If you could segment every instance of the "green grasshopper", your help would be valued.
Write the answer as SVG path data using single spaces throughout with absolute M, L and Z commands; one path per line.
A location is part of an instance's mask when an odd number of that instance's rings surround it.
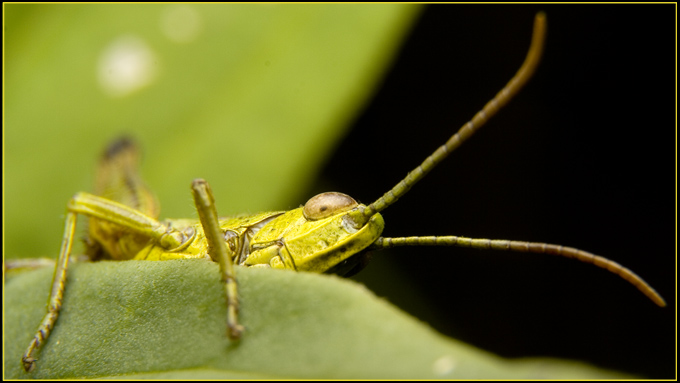
M 377 250 L 397 246 L 453 246 L 559 255 L 594 264 L 622 277 L 659 306 L 665 306 L 665 301 L 651 286 L 630 270 L 613 261 L 578 249 L 543 243 L 469 238 L 454 236 L 404 237 L 397 238 L 381 237 L 385 223 L 380 212 L 393 204 L 440 162 L 466 140 L 514 96 L 534 73 L 542 54 L 546 30 L 545 16 L 539 13 L 536 17 L 531 45 L 523 64 L 507 85 L 447 141 L 387 193 L 369 205 L 360 204 L 348 195 L 335 192 L 323 193 L 313 197 L 302 207 L 288 211 L 265 212 L 229 218 L 218 218 L 215 202 L 209 184 L 203 179 L 194 179 L 191 188 L 199 219 L 172 219 L 158 221 L 159 204 L 138 175 L 138 149 L 130 139 L 121 139 L 111 144 L 103 155 L 98 168 L 95 194 L 79 192 L 68 202 L 63 240 L 54 275 L 47 313 L 22 358 L 23 368 L 30 373 L 37 365 L 35 355 L 47 339 L 56 323 L 64 294 L 66 275 L 78 214 L 89 216 L 89 232 L 86 240 L 87 254 L 91 260 L 105 259 L 124 260 L 163 260 L 201 258 L 218 262 L 226 296 L 228 337 L 233 340 L 239 339 L 245 330 L 238 320 L 239 305 L 234 265 L 348 275 L 364 266 L 366 250 Z

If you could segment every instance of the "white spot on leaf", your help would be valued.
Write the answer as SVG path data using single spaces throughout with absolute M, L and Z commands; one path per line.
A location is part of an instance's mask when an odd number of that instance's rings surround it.
M 117 38 L 106 47 L 100 56 L 97 72 L 99 84 L 104 92 L 114 97 L 123 97 L 140 89 L 152 82 L 156 73 L 157 61 L 153 52 L 143 40 L 135 36 L 128 35 Z
M 170 40 L 177 43 L 187 43 L 195 40 L 202 30 L 202 20 L 200 14 L 195 8 L 188 5 L 169 5 L 164 11 L 161 16 L 160 23 L 160 28 L 163 34 Z
M 434 374 L 441 376 L 447 375 L 453 372 L 457 364 L 456 359 L 450 355 L 444 355 L 434 361 L 432 365 L 432 369 Z

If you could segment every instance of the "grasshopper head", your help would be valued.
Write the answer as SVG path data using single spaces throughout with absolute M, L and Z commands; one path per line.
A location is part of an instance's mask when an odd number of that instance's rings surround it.
M 375 241 L 383 231 L 384 221 L 380 214 L 376 214 L 359 227 L 349 218 L 349 213 L 365 209 L 365 205 L 359 204 L 350 196 L 335 192 L 328 192 L 312 197 L 304 206 L 287 212 L 274 220 L 260 230 L 252 242 L 252 251 L 245 265 L 268 264 L 272 267 L 322 273 L 327 272 L 341 274 L 351 269 L 362 260 L 355 256 Z
M 368 206 L 360 204 L 350 197 L 341 193 L 323 193 L 311 198 L 303 207 L 288 212 L 273 220 L 259 231 L 245 265 L 265 264 L 275 268 L 281 268 L 319 272 L 338 272 L 356 264 L 356 260 L 350 258 L 375 242 L 377 248 L 387 247 L 383 243 L 385 239 L 379 239 L 385 224 L 380 213 L 407 193 L 412 187 L 466 140 L 513 97 L 534 73 L 543 49 L 546 31 L 546 22 L 544 13 L 538 13 L 535 19 L 534 33 L 529 51 L 524 62 L 516 74 L 499 93 L 478 112 L 443 145 L 438 148 L 394 187 Z M 386 241 L 394 246 L 394 241 Z

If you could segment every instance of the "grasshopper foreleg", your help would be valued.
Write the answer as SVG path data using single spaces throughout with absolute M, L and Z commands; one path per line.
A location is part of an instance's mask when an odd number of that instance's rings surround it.
M 208 252 L 210 257 L 219 264 L 220 268 L 221 278 L 225 285 L 225 289 L 227 301 L 227 317 L 228 335 L 230 339 L 235 340 L 239 339 L 245 328 L 238 323 L 238 314 L 239 304 L 237 292 L 237 284 L 234 272 L 233 259 L 224 239 L 224 234 L 220 227 L 213 195 L 208 183 L 202 179 L 195 179 L 192 184 L 192 192 L 199 217 L 202 226 L 208 243 Z

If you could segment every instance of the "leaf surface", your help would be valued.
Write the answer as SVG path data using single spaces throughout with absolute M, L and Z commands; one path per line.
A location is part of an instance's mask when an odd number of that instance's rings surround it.
M 226 336 L 226 308 L 216 263 L 200 260 L 159 261 L 140 261 L 81 263 L 73 264 L 59 321 L 45 347 L 38 355 L 38 366 L 32 374 L 24 374 L 20 364 L 20 358 L 44 312 L 52 271 L 47 268 L 12 276 L 5 285 L 5 372 L 7 378 L 64 378 L 113 377 L 161 379 L 207 379 L 322 378 L 327 379 L 376 378 L 430 379 L 441 378 L 477 379 L 526 378 L 613 378 L 621 375 L 577 363 L 543 359 L 508 361 L 445 337 L 376 296 L 359 284 L 332 276 L 284 271 L 237 268 L 241 302 L 241 319 L 247 330 L 239 343 L 231 343 Z

